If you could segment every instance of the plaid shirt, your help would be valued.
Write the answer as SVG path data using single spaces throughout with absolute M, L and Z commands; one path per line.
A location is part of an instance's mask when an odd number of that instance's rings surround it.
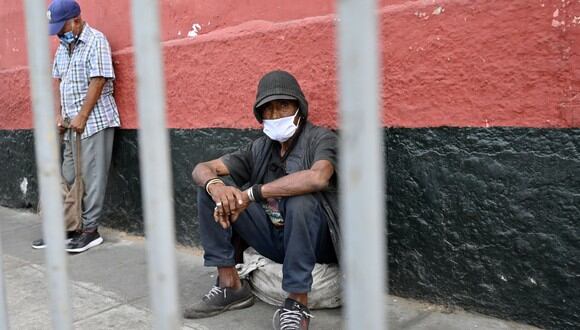
M 86 22 L 83 30 L 78 39 L 71 55 L 69 55 L 68 46 L 61 42 L 56 52 L 52 74 L 54 78 L 60 79 L 61 113 L 63 117 L 73 119 L 80 111 L 88 91 L 90 79 L 94 77 L 105 77 L 106 81 L 100 97 L 88 118 L 85 130 L 82 135 L 83 139 L 89 137 L 98 132 L 109 127 L 120 127 L 120 120 L 116 104 L 113 97 L 113 81 L 115 77 L 112 62 L 110 46 L 106 38 L 101 32 L 91 28 Z

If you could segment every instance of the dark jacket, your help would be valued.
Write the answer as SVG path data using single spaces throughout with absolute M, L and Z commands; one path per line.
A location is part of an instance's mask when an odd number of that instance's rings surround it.
M 337 164 L 337 158 L 336 151 L 338 147 L 336 134 L 328 129 L 313 125 L 307 121 L 303 127 L 302 127 L 298 137 L 285 160 L 285 169 L 288 174 L 311 168 L 316 159 L 316 148 L 323 139 L 329 145 L 334 145 L 334 152 L 333 159 L 327 159 L 333 164 L 335 172 L 327 189 L 314 193 L 315 198 L 320 202 L 327 214 L 328 223 L 336 254 L 340 261 L 341 234 L 339 222 Z M 273 148 L 273 141 L 266 136 L 263 136 L 253 141 L 250 147 L 252 163 L 248 165 L 248 172 L 251 173 L 249 177 L 230 171 L 232 178 L 236 184 L 244 190 L 255 184 L 262 184 L 269 165 L 271 154 L 275 148 Z M 222 158 L 227 165 L 229 157 L 238 157 L 239 153 L 227 154 Z

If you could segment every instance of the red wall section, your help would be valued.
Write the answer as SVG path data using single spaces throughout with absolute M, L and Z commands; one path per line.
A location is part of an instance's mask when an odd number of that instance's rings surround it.
M 295 0 L 291 1 L 281 0 L 176 0 L 160 0 L 161 26 L 161 40 L 185 39 L 193 24 L 200 24 L 202 35 L 225 27 L 232 26 L 251 20 L 262 20 L 278 22 L 313 16 L 327 15 L 333 13 L 335 0 Z M 132 45 L 132 29 L 131 25 L 130 0 L 77 0 L 81 6 L 83 18 L 93 26 L 106 34 L 113 50 L 118 50 Z M 26 43 L 25 34 L 23 0 L 0 0 L 0 39 L 5 45 L 0 48 L 0 69 L 12 68 L 26 65 Z M 51 0 L 46 0 L 47 7 Z
M 520 126 L 543 127 L 579 127 L 580 121 L 580 1 L 448 1 L 443 4 L 444 11 L 439 15 L 433 15 L 433 5 L 417 9 L 404 6 L 394 10 L 387 7 L 382 21 L 383 61 L 385 120 L 389 125 L 408 127 L 437 126 Z
M 408 1 L 384 2 L 380 11 L 382 61 L 384 125 L 404 127 L 470 126 L 580 127 L 580 1 L 503 0 L 489 1 L 447 0 L 436 6 L 432 1 Z M 335 18 L 333 14 L 287 21 L 271 22 L 249 18 L 246 22 L 204 33 L 194 39 L 180 38 L 163 43 L 167 97 L 168 126 L 175 128 L 228 127 L 239 128 L 258 127 L 251 112 L 257 81 L 264 72 L 279 68 L 289 70 L 297 76 L 311 104 L 311 119 L 316 123 L 334 127 L 337 121 L 336 106 Z M 30 112 L 26 69 L 0 70 L 0 129 L 30 128 Z M 115 51 L 114 58 L 117 76 L 116 95 L 125 128 L 136 128 L 135 98 L 132 48 Z M 325 7 L 310 8 L 317 15 L 324 12 Z M 176 5 L 182 1 L 168 1 Z

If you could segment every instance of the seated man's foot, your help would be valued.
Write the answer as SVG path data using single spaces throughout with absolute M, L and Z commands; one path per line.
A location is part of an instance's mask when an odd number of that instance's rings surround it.
M 254 304 L 254 298 L 248 280 L 241 280 L 242 285 L 239 289 L 225 288 L 221 288 L 216 285 L 210 290 L 208 294 L 204 295 L 200 301 L 184 309 L 184 317 L 192 319 L 203 318 L 213 316 L 229 310 L 241 309 L 249 307 Z
M 284 305 L 275 312 L 273 319 L 273 325 L 275 330 L 308 330 L 310 319 L 313 317 L 310 313 L 309 309 L 304 305 L 292 299 L 288 298 L 284 301 Z
M 32 242 L 32 248 L 35 249 L 42 249 L 46 248 L 46 244 L 42 238 L 41 238 Z M 80 232 L 76 231 L 67 231 L 66 236 L 65 243 L 67 244 L 74 238 L 79 235 L 80 235 Z
M 91 248 L 102 244 L 103 239 L 100 235 L 97 230 L 92 230 L 88 231 L 86 230 L 76 237 L 71 240 L 67 245 L 66 252 L 78 253 L 83 252 Z

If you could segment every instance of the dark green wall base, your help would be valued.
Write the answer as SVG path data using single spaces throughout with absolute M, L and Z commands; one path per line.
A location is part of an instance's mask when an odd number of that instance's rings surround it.
M 170 130 L 174 193 L 176 237 L 178 242 L 187 245 L 199 245 L 200 241 L 196 217 L 196 206 L 195 189 L 191 176 L 192 169 L 197 163 L 218 157 L 225 153 L 232 151 L 252 141 L 260 133 L 255 131 L 226 129 L 205 129 L 201 130 Z M 104 225 L 120 229 L 131 233 L 140 234 L 144 232 L 142 216 L 142 209 L 139 174 L 137 131 L 119 130 L 116 135 L 111 175 L 109 179 L 106 201 L 107 205 L 103 221 Z
M 36 166 L 34 150 L 34 139 L 33 132 L 28 130 L 8 131 L 0 130 L 0 205 L 12 208 L 32 208 L 36 209 L 38 202 L 38 185 L 36 173 Z M 22 189 L 25 185 L 27 189 Z
M 554 329 L 574 329 L 580 327 L 580 185 L 580 130 L 576 129 L 478 128 L 439 128 L 435 129 L 386 129 L 388 201 L 389 279 L 390 291 L 396 294 L 464 308 Z M 197 229 L 194 189 L 190 174 L 195 163 L 214 158 L 247 143 L 261 133 L 257 131 L 222 129 L 171 130 L 177 240 L 186 245 L 199 245 Z M 136 131 L 117 131 L 104 225 L 141 235 L 143 229 Z M 31 131 L 0 131 L 0 146 L 4 152 L 0 157 L 0 163 L 5 172 L 0 178 L 0 205 L 18 208 L 35 207 L 37 195 Z M 19 186 L 25 176 L 28 181 L 28 192 L 24 195 Z
M 392 129 L 387 132 L 388 156 L 389 277 L 391 292 L 404 296 L 425 298 L 438 303 L 463 306 L 485 313 L 518 320 L 554 329 L 580 329 L 580 216 L 580 130 L 544 130 L 519 128 L 471 129 L 441 128 L 437 129 Z

